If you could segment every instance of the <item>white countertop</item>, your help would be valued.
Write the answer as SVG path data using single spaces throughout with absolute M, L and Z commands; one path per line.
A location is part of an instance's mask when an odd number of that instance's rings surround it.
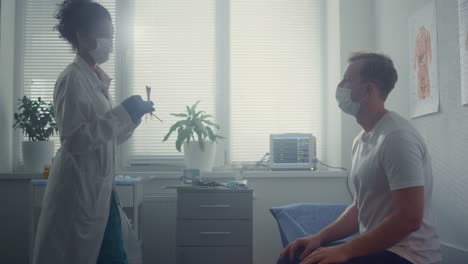
M 336 177 L 341 178 L 347 178 L 347 171 L 339 170 L 321 170 L 319 171 L 242 171 L 242 177 L 247 179 L 252 178 L 332 178 Z M 127 171 L 129 172 L 119 172 L 118 175 L 124 175 L 132 177 L 140 177 L 150 179 L 171 179 L 178 178 L 182 176 L 182 171 L 178 172 L 177 171 L 167 172 L 156 172 L 148 171 L 134 172 Z M 212 178 L 234 178 L 236 172 L 232 171 L 214 171 L 210 172 L 201 172 L 201 179 Z
M 337 170 L 320 170 L 316 171 L 242 171 L 242 177 L 247 178 L 331 178 L 335 177 L 342 178 L 347 177 L 347 171 Z M 131 171 L 127 172 L 118 172 L 117 175 L 124 175 L 132 177 L 139 177 L 153 179 L 171 179 L 178 178 L 183 175 L 181 171 L 164 172 L 144 171 L 140 172 Z M 42 179 L 43 177 L 42 173 L 37 173 L 22 171 L 16 171 L 18 172 L 6 173 L 0 173 L 0 180 L 17 180 L 38 179 Z M 236 172 L 232 171 L 214 171 L 212 172 L 201 172 L 201 178 L 234 178 Z

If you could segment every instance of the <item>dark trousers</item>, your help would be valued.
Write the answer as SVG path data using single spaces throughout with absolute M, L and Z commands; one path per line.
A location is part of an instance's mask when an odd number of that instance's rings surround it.
M 407 260 L 392 252 L 385 250 L 368 255 L 354 258 L 343 264 L 413 264 Z M 299 250 L 301 251 L 296 253 L 296 257 L 294 261 L 290 263 L 289 259 L 279 259 L 277 264 L 299 264 L 301 261 L 297 258 L 303 250 Z
M 126 254 L 124 248 L 121 226 L 120 212 L 118 207 L 117 200 L 113 190 L 112 192 L 110 203 L 110 208 L 108 220 L 104 234 L 103 240 L 97 262 L 97 264 L 127 264 L 128 262 Z
M 355 258 L 345 263 L 348 264 L 365 264 L 369 263 L 390 264 L 412 264 L 411 262 L 392 252 L 388 251 L 384 250 L 386 251 L 382 251 L 369 255 Z

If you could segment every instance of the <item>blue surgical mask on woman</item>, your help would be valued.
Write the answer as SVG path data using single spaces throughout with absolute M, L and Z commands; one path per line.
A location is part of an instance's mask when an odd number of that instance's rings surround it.
M 348 88 L 337 87 L 336 94 L 336 98 L 339 108 L 344 112 L 353 116 L 356 116 L 360 108 L 360 103 L 354 102 L 351 97 L 351 94 L 352 90 Z
M 89 51 L 89 54 L 97 64 L 102 64 L 106 62 L 109 58 L 110 54 L 113 50 L 113 43 L 112 38 L 97 38 L 96 40 L 97 44 L 96 48 L 93 50 Z

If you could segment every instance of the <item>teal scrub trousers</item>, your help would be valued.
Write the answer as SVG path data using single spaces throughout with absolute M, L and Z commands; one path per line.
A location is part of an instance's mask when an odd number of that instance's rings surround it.
M 124 249 L 123 239 L 122 235 L 121 226 L 121 220 L 118 206 L 114 191 L 112 191 L 110 203 L 110 208 L 108 220 L 105 231 L 102 243 L 97 262 L 97 264 L 128 264 L 127 256 Z

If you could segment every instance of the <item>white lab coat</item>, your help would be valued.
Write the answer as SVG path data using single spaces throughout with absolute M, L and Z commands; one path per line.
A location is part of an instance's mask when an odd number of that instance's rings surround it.
M 111 102 L 108 98 L 108 90 L 111 79 L 98 66 L 98 73 L 102 82 L 81 57 L 77 55 L 73 63 L 68 66 L 59 76 L 55 86 L 54 95 L 55 114 L 60 136 L 61 146 L 56 155 L 44 197 L 42 209 L 38 224 L 33 254 L 33 264 L 95 264 L 100 250 L 108 217 L 111 193 L 114 182 L 114 152 L 116 144 L 122 143 L 129 138 L 138 124 L 134 124 L 126 110 L 120 105 L 112 108 Z

